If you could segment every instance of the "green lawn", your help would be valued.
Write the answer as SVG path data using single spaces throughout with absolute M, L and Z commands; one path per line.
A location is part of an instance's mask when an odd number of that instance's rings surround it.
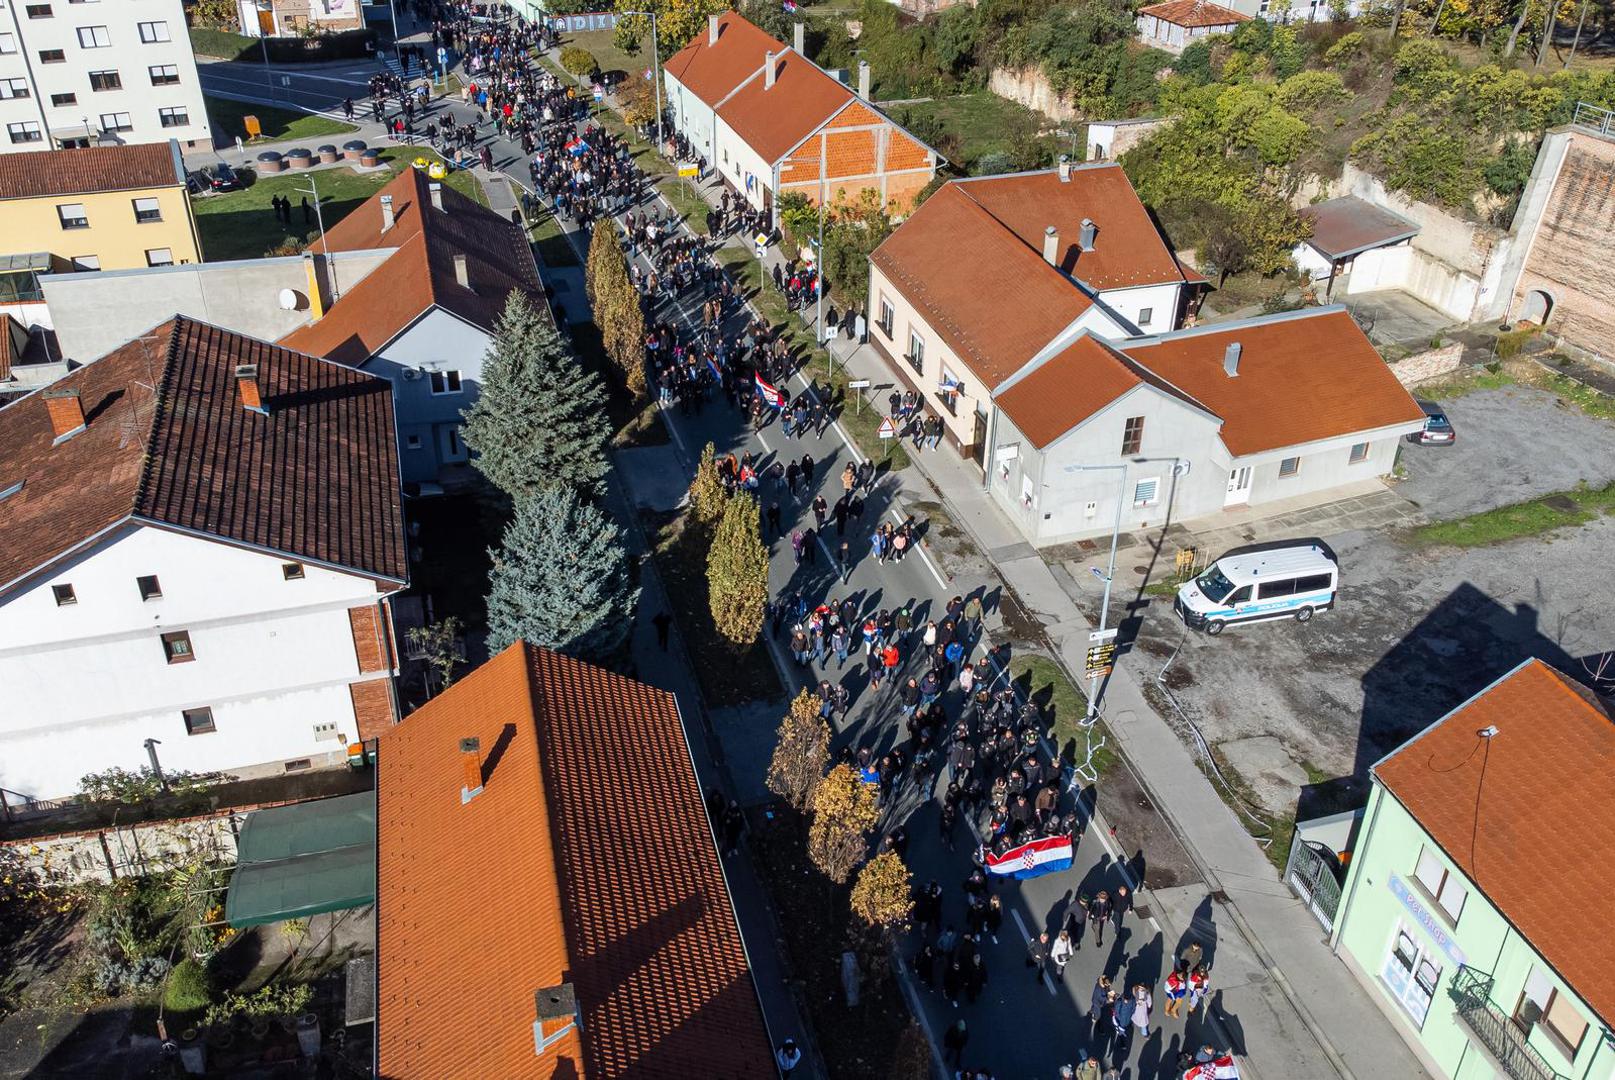
M 639 56 L 632 56 L 617 48 L 614 43 L 614 31 L 606 30 L 567 35 L 560 43 L 564 46 L 574 46 L 585 49 L 593 55 L 598 63 L 602 73 L 609 76 L 619 72 L 621 78 L 643 78 L 643 71 L 653 64 L 648 33 Z
M 1010 678 L 1020 692 L 1038 704 L 1046 717 L 1052 721 L 1052 739 L 1061 758 L 1079 765 L 1086 755 L 1088 733 L 1080 725 L 1087 711 L 1087 697 L 1067 677 L 1062 667 L 1052 659 L 1035 654 L 1023 653 L 1012 658 L 1009 667 Z M 1107 739 L 1105 745 L 1094 752 L 1092 766 L 1101 776 L 1117 763 L 1118 753 L 1115 744 Z M 1101 721 L 1091 729 L 1095 745 L 1107 734 Z
M 317 186 L 326 227 L 330 228 L 381 188 L 399 170 L 420 155 L 432 162 L 440 158 L 427 147 L 387 147 L 382 153 L 383 161 L 390 165 L 390 171 L 360 174 L 344 166 L 326 169 L 261 177 L 249 187 L 223 195 L 192 198 L 205 261 L 220 261 L 256 258 L 293 241 L 300 247 L 318 237 L 317 224 L 304 224 L 297 208 L 312 182 Z M 445 182 L 450 187 L 486 205 L 486 201 L 474 176 L 469 171 L 454 171 Z M 280 224 L 269 207 L 276 194 L 290 198 L 294 205 L 293 226 Z
M 1038 137 L 1035 133 L 1051 124 L 1042 114 L 986 90 L 909 105 L 897 105 L 888 110 L 897 122 L 933 144 L 960 173 L 970 172 L 982 157 L 991 153 L 1011 154 L 1018 143 L 1036 141 L 1048 156 L 1072 152 L 1071 139 L 1061 140 L 1051 136 Z M 1079 138 L 1075 160 L 1080 160 L 1083 147 Z
M 1559 528 L 1581 524 L 1615 510 L 1615 483 L 1599 489 L 1580 487 L 1573 491 L 1549 495 L 1452 520 L 1432 523 L 1415 528 L 1411 534 L 1414 541 L 1422 544 L 1479 547 L 1542 534 Z
M 539 257 L 546 267 L 558 268 L 579 266 L 580 262 L 571 244 L 566 238 L 564 226 L 552 212 L 545 210 L 537 222 L 531 226 L 530 237 L 538 251 Z
M 194 53 L 198 56 L 229 60 L 240 59 L 254 62 L 262 57 L 258 39 L 220 30 L 200 28 L 190 28 L 189 33 Z
M 243 118 L 249 114 L 258 118 L 262 134 L 261 139 L 266 142 L 297 141 L 313 141 L 352 133 L 358 130 L 355 126 L 328 118 L 269 106 L 240 102 L 205 95 L 208 115 L 216 129 L 228 138 L 246 137 L 246 128 Z

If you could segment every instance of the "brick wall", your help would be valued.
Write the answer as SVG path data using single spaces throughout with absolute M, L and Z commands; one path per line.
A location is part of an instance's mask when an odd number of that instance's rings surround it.
M 1530 292 L 1541 291 L 1554 301 L 1546 325 L 1570 343 L 1607 356 L 1615 352 L 1615 269 L 1610 253 L 1615 249 L 1615 142 L 1575 131 L 1514 293 L 1513 318 L 1523 318 Z
M 363 606 L 349 609 L 350 626 L 359 670 L 362 674 L 388 670 L 388 654 L 384 644 L 385 629 L 382 625 L 377 606 Z
M 389 681 L 384 679 L 349 684 L 359 738 L 366 741 L 377 737 L 397 723 Z
M 855 101 L 825 125 L 825 138 L 816 134 L 780 164 L 780 191 L 798 191 L 817 204 L 822 187 L 833 204 L 839 197 L 854 198 L 864 189 L 882 190 L 881 178 L 884 173 L 887 202 L 906 210 L 914 195 L 928 184 L 935 173 L 927 149 L 867 106 Z M 821 183 L 821 141 L 825 151 L 824 176 Z
M 1389 365 L 1391 371 L 1406 388 L 1450 374 L 1459 367 L 1463 350 L 1463 344 L 1456 343 L 1410 356 Z

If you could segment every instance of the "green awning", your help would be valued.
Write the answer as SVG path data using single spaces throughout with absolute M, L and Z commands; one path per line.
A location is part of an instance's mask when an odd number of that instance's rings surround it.
M 238 841 L 238 862 L 230 880 L 224 916 L 229 925 L 240 928 L 362 906 L 376 900 L 376 799 L 374 791 L 259 810 L 248 815 Z

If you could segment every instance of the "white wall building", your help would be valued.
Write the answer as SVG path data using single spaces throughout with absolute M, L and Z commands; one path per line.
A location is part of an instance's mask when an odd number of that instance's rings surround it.
M 5 136 L 0 148 L 9 152 L 94 145 L 100 138 L 125 144 L 177 141 L 188 144 L 210 139 L 210 130 L 181 0 L 52 0 L 36 3 L 0 0 L 0 128 Z
M 385 381 L 184 318 L 180 318 L 0 410 L 0 688 L 0 787 L 46 799 L 78 791 L 80 776 L 110 767 L 137 768 L 147 762 L 146 740 L 155 738 L 165 768 L 248 776 L 342 763 L 347 743 L 378 734 L 396 720 L 391 683 L 396 665 L 386 598 L 404 586 L 407 573 L 389 386 Z

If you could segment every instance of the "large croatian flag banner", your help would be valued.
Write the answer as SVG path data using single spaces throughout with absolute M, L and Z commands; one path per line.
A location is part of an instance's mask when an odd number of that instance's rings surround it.
M 984 857 L 984 863 L 989 873 L 1022 880 L 1069 869 L 1073 860 L 1073 838 L 1068 834 L 1037 839 L 1010 849 L 1002 855 L 987 853 Z

